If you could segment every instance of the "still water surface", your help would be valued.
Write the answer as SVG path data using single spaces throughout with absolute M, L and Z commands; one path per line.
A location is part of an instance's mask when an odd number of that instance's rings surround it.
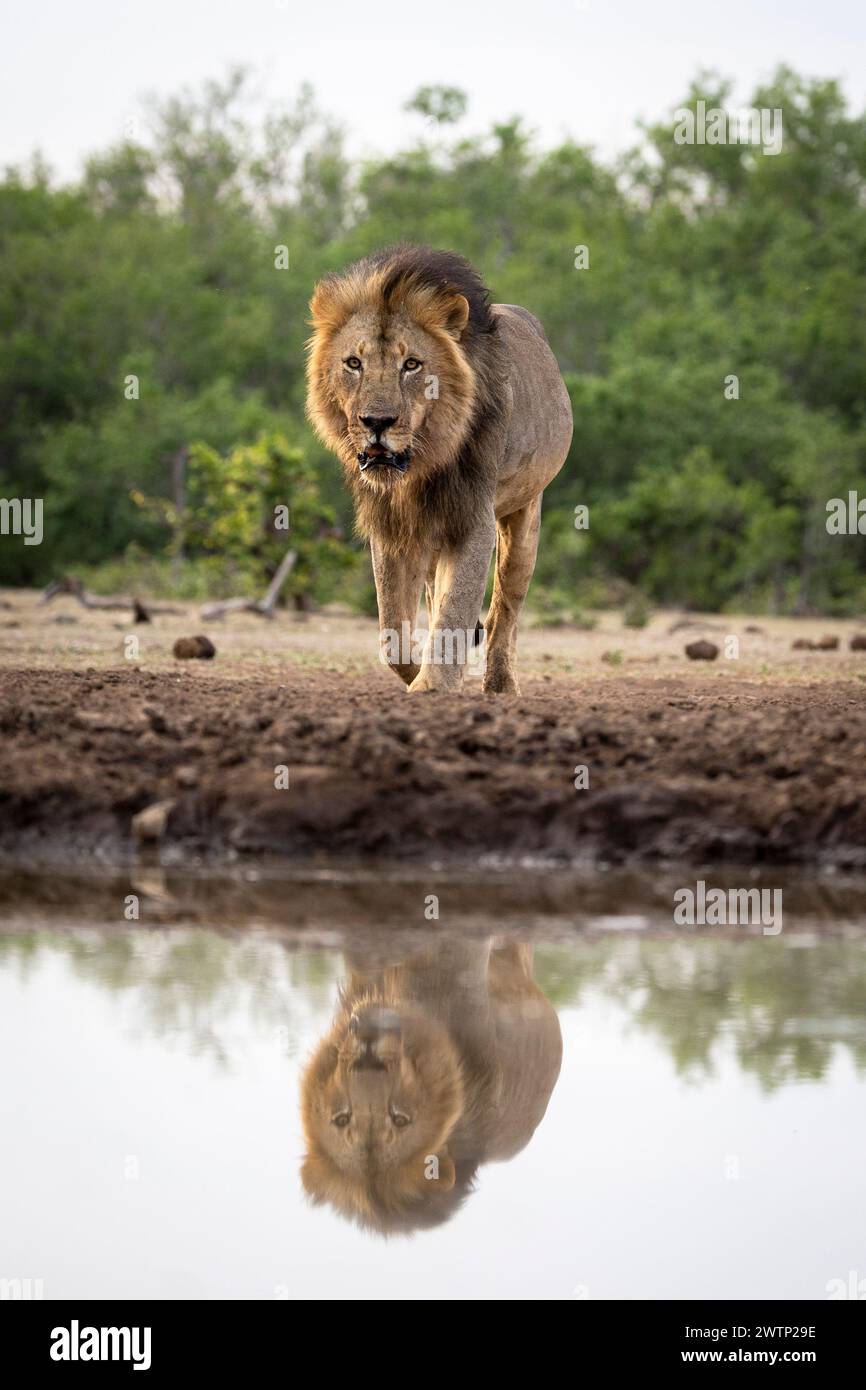
M 158 879 L 139 885 L 141 921 L 112 920 L 107 903 L 127 900 L 130 884 L 20 885 L 7 898 L 0 941 L 0 1277 L 43 1279 L 45 1297 L 278 1298 L 826 1298 L 828 1281 L 866 1275 L 866 937 L 850 912 L 843 921 L 800 914 L 778 936 L 674 930 L 657 912 L 616 911 L 608 899 L 576 916 L 567 912 L 449 912 L 400 930 L 371 913 L 383 886 L 342 884 L 341 908 L 321 884 L 233 896 L 198 884 L 179 895 Z M 401 902 L 423 904 L 437 885 L 403 885 Z

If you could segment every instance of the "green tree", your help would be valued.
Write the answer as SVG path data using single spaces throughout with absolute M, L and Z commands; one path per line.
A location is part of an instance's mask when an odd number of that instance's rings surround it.
M 262 435 L 255 444 L 237 447 L 225 454 L 202 442 L 195 443 L 190 450 L 188 508 L 183 539 L 190 553 L 215 557 L 220 562 L 234 563 L 236 571 L 246 577 L 251 592 L 261 594 L 276 571 L 288 547 L 298 556 L 283 591 L 301 600 L 329 597 L 336 579 L 351 562 L 332 509 L 322 500 L 316 473 L 300 448 L 292 447 L 282 434 Z

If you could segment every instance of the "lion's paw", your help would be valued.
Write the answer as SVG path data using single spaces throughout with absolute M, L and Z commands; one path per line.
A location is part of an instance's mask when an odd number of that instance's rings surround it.
M 519 695 L 520 691 L 517 679 L 510 670 L 499 669 L 488 673 L 482 683 L 482 690 L 484 694 L 500 694 Z
M 434 667 L 426 670 L 422 669 L 408 687 L 408 693 L 426 693 L 448 691 L 454 693 L 460 691 L 463 682 L 459 678 L 455 679 L 453 674 L 442 674 L 442 668 Z

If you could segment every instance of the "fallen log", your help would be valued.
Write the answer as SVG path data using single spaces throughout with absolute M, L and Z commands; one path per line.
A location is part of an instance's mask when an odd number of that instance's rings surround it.
M 108 597 L 93 594 L 86 590 L 80 580 L 71 576 L 61 576 L 49 584 L 43 592 L 40 604 L 46 604 L 59 595 L 66 594 L 74 598 L 85 608 L 97 610 L 117 610 L 132 609 L 135 622 L 151 622 L 151 614 L 182 614 L 183 610 L 173 606 L 150 603 L 146 605 L 136 596 L 128 597 L 124 596 Z

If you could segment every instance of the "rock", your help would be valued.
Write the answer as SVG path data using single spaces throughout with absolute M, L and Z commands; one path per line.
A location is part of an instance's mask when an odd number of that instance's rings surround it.
M 216 648 L 207 636 L 201 635 L 191 637 L 183 637 L 176 640 L 173 649 L 173 654 L 176 659 L 212 659 L 216 653 Z
M 150 727 L 156 734 L 161 734 L 165 735 L 170 733 L 169 727 L 161 711 L 153 706 L 145 706 L 143 710 L 143 717 L 147 719 Z
M 181 787 L 189 789 L 197 786 L 199 782 L 199 773 L 196 767 L 188 764 L 184 764 L 176 767 L 174 774 L 177 784 Z
M 836 650 L 839 646 L 839 639 L 837 636 L 825 634 L 820 640 L 814 641 L 804 638 L 798 639 L 793 642 L 792 647 L 795 650 Z
M 744 632 L 748 634 L 759 635 L 764 635 L 764 629 L 758 625 L 752 624 L 747 624 L 744 629 Z
M 139 844 L 154 844 L 161 840 L 164 834 L 169 814 L 175 803 L 173 799 L 169 799 L 160 802 L 154 803 L 134 816 L 131 823 L 132 832 Z
M 719 653 L 719 649 L 717 645 L 711 642 L 704 640 L 699 640 L 686 645 L 685 650 L 686 655 L 692 660 L 715 660 Z
M 866 651 L 866 633 L 858 633 L 853 635 L 850 641 L 850 649 L 853 651 Z

